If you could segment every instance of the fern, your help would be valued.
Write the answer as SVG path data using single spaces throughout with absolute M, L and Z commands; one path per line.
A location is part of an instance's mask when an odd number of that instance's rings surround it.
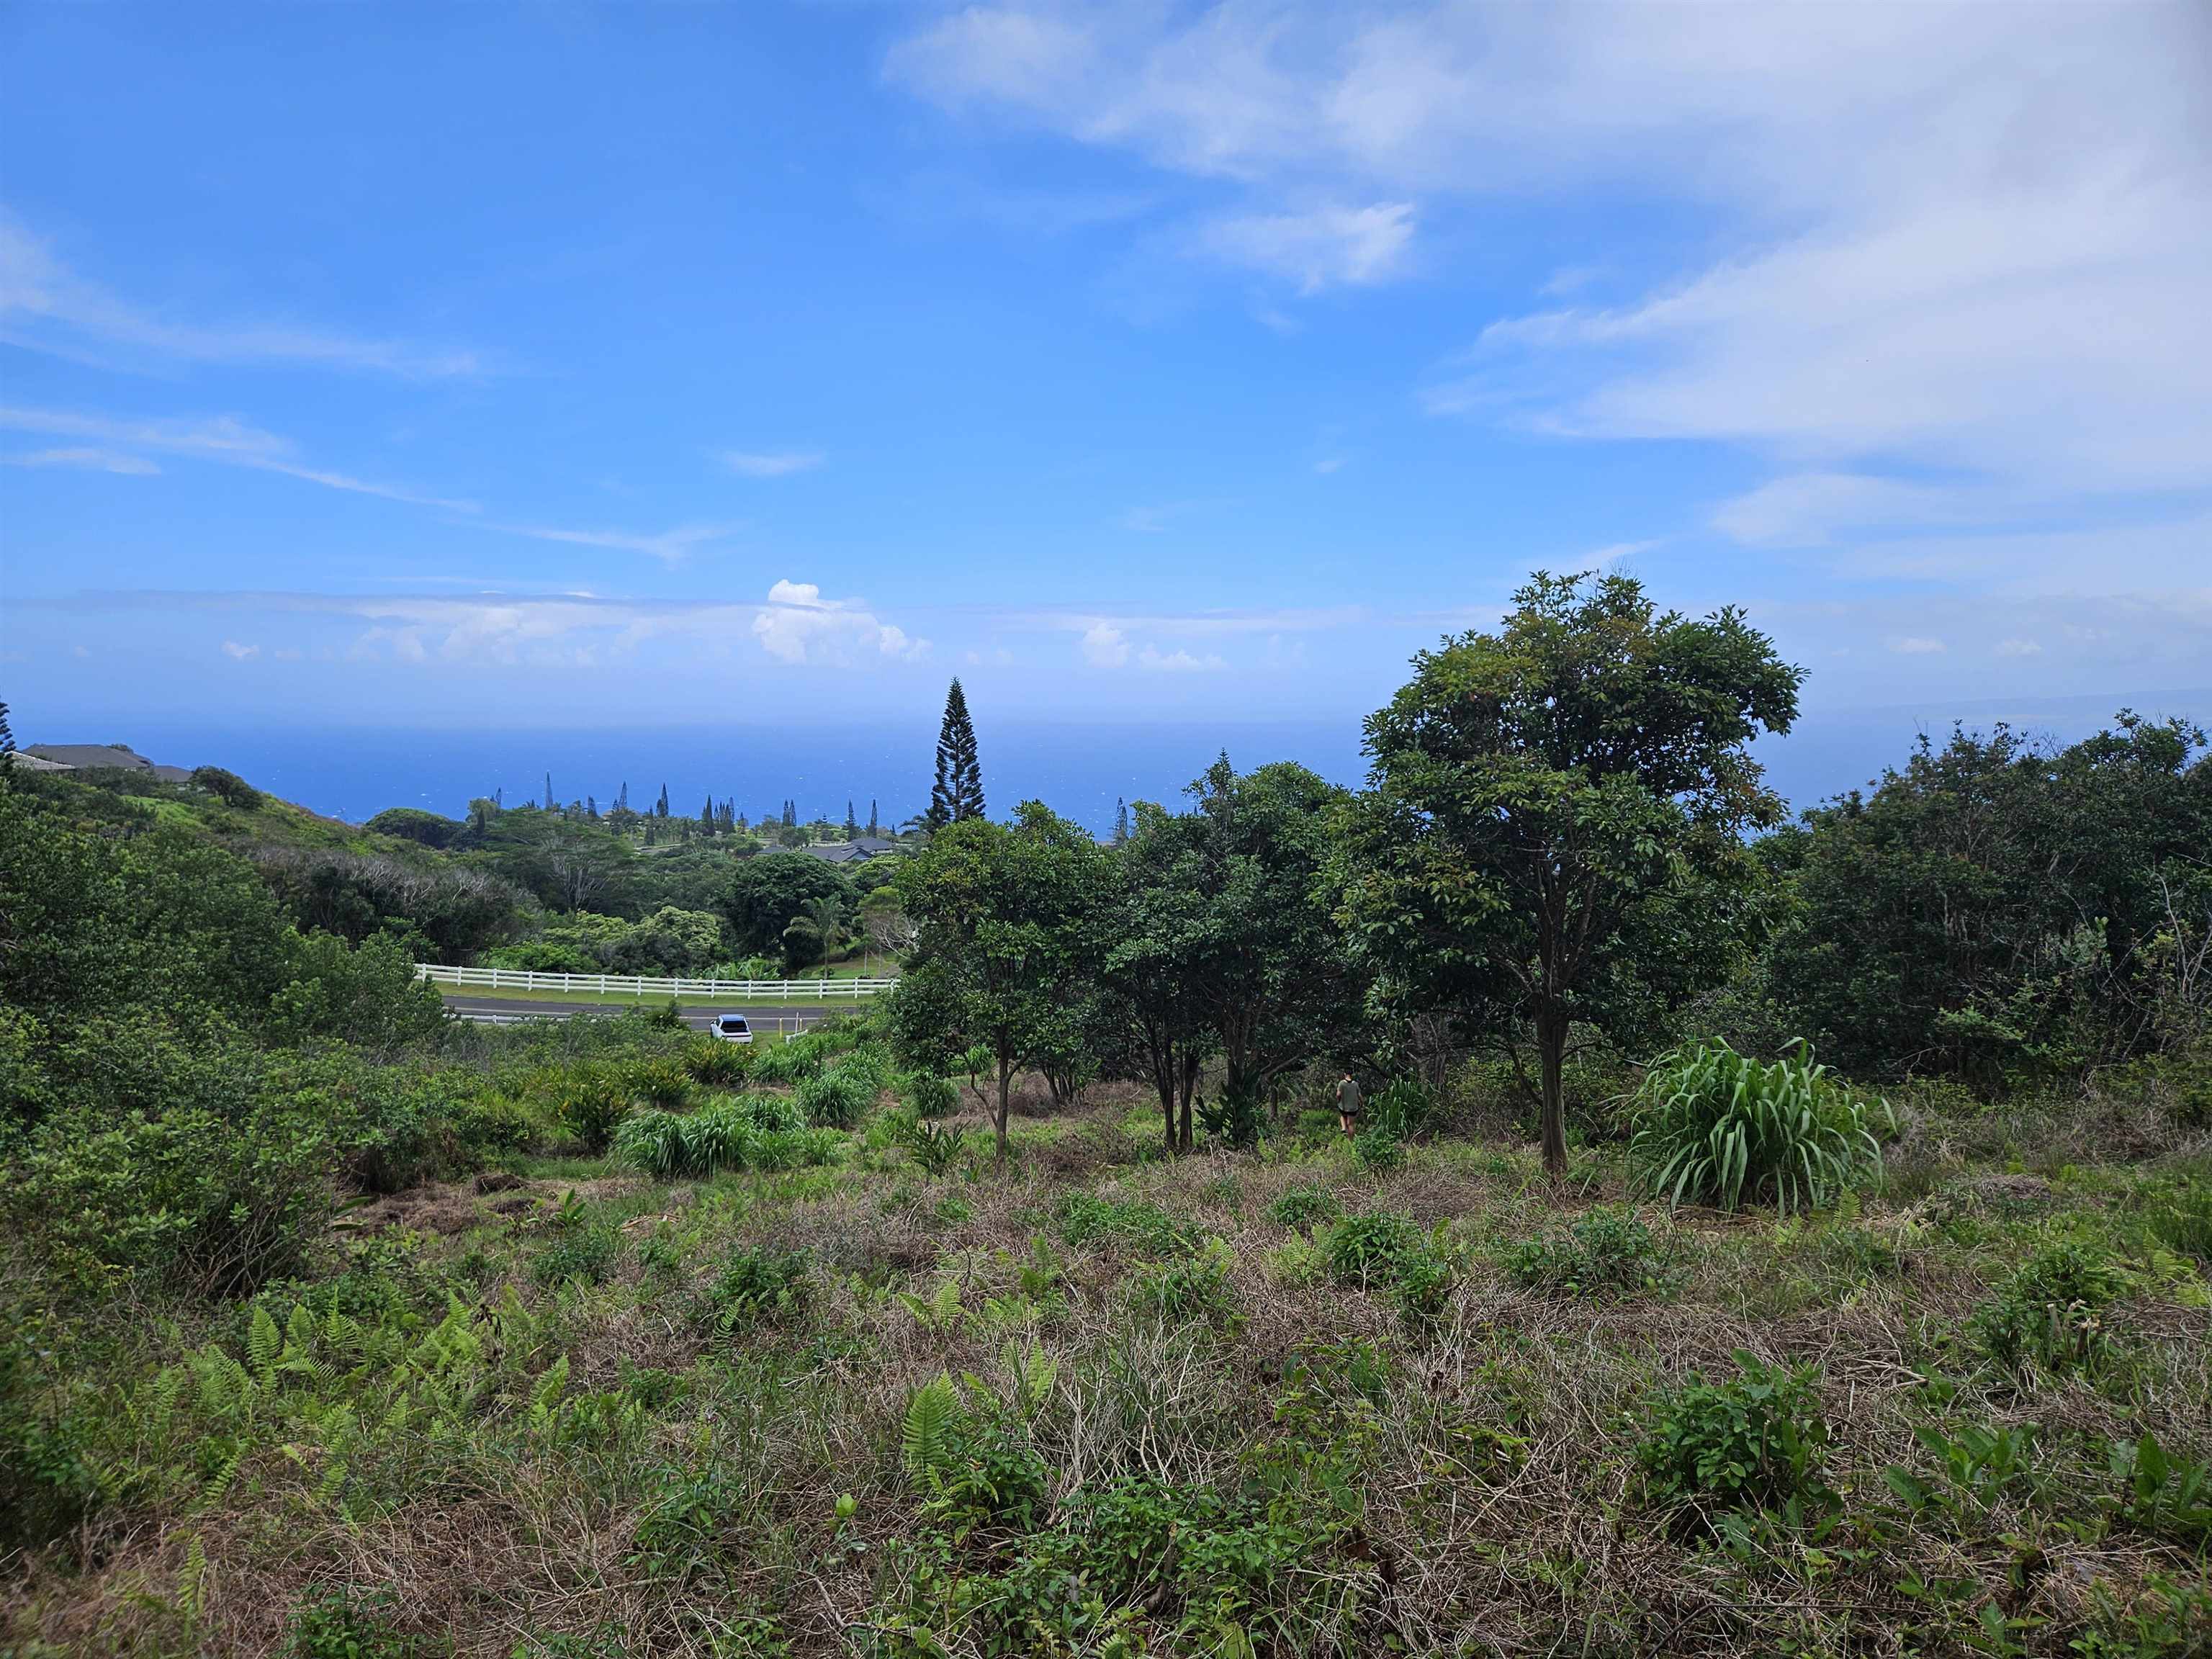
M 958 1280 L 947 1278 L 927 1299 L 909 1292 L 897 1292 L 898 1302 L 923 1326 L 941 1334 L 956 1328 L 964 1314 Z
M 250 1325 L 246 1344 L 248 1364 L 254 1378 L 266 1387 L 273 1379 L 274 1369 L 283 1348 L 281 1334 L 265 1304 L 257 1304 Z
M 902 1443 L 902 1462 L 908 1474 L 919 1481 L 932 1481 L 950 1468 L 957 1455 L 960 1409 L 957 1393 L 949 1376 L 942 1375 L 916 1389 L 905 1414 Z
M 1058 1362 L 1032 1334 L 1025 1350 L 1011 1338 L 1001 1349 L 1001 1360 L 1012 1377 L 1016 1406 L 1024 1418 L 1032 1417 L 1049 1396 L 1057 1380 Z

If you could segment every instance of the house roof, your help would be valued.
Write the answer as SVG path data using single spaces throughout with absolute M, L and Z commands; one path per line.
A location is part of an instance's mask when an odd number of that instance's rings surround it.
M 144 757 L 119 745 L 83 744 L 33 744 L 24 746 L 21 752 L 67 767 L 80 769 L 101 768 L 149 770 L 152 763 Z
M 17 750 L 12 755 L 12 763 L 28 771 L 62 771 L 76 769 L 67 764 L 23 750 Z
M 842 863 L 865 861 L 874 854 L 867 848 L 859 843 L 831 843 L 828 844 L 810 844 L 796 849 L 808 855 L 830 863 Z

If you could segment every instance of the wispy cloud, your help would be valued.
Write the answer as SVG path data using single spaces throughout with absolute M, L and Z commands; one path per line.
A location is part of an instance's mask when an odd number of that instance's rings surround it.
M 61 468 L 94 471 L 124 476 L 154 476 L 161 471 L 157 464 L 143 457 L 97 447 L 59 447 L 4 457 L 5 465 L 29 468 Z
M 270 472 L 337 490 L 408 504 L 466 514 L 479 510 L 474 501 L 444 498 L 309 465 L 296 458 L 290 441 L 229 416 L 131 419 L 65 410 L 0 407 L 0 428 L 88 441 L 106 450 L 128 458 L 148 451 Z
M 1084 659 L 1093 666 L 1111 668 L 1123 665 L 1129 659 L 1130 647 L 1123 629 L 1101 620 L 1086 628 L 1079 637 L 1079 647 Z
M 764 452 L 725 451 L 720 457 L 721 464 L 729 471 L 741 477 L 763 479 L 779 477 L 821 467 L 827 459 L 822 453 L 792 451 Z
M 124 299 L 96 283 L 80 276 L 54 252 L 52 243 L 0 210 L 0 340 L 27 349 L 78 358 L 103 348 L 108 356 L 137 354 L 181 362 L 290 365 L 372 372 L 412 379 L 474 375 L 484 369 L 475 351 L 427 349 L 403 341 L 372 338 L 283 320 L 186 321 Z
M 501 525 L 491 526 L 508 534 L 560 544 L 644 554 L 672 564 L 707 545 L 728 538 L 744 527 L 735 523 L 693 523 L 655 533 L 595 528 L 574 528 L 550 526 Z
M 259 646 L 252 644 L 244 644 L 235 641 L 227 639 L 222 642 L 221 648 L 223 653 L 234 660 L 242 661 L 252 659 L 259 654 Z

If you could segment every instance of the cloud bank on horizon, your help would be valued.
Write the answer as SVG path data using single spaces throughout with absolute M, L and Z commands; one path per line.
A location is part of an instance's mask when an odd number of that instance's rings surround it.
M 988 705 L 1237 717 L 1371 706 L 1438 632 L 1487 623 L 1529 568 L 1627 567 L 1682 608 L 1743 603 L 1834 703 L 2202 687 L 2212 654 L 2212 16 L 2188 3 L 2027 8 L 1015 3 L 901 10 L 768 6 L 675 15 L 485 9 L 434 21 L 256 12 L 216 40 L 153 8 L 27 14 L 0 79 L 21 134 L 0 213 L 0 452 L 9 694 L 43 729 L 132 709 L 436 722 L 457 705 L 488 725 L 659 717 L 727 696 L 799 718 L 911 703 L 951 668 Z

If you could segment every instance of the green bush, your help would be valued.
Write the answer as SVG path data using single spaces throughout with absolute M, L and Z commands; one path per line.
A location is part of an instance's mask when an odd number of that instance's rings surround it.
M 1805 1043 L 1769 1066 L 1740 1054 L 1718 1039 L 1702 1039 L 1671 1051 L 1653 1062 L 1640 1095 L 1628 1151 L 1638 1188 L 1664 1198 L 1670 1206 L 1689 1200 L 1734 1212 L 1746 1203 L 1771 1203 L 1784 1212 L 1831 1204 L 1851 1182 L 1880 1168 L 1880 1147 L 1869 1127 L 1869 1109 L 1828 1078 Z
M 1756 1511 L 1799 1526 L 1832 1508 L 1836 1496 L 1823 1480 L 1828 1430 L 1817 1408 L 1817 1368 L 1767 1365 L 1747 1351 L 1737 1351 L 1738 1376 L 1715 1384 L 1697 1373 L 1657 1398 L 1651 1409 L 1649 1430 L 1635 1453 L 1650 1494 L 1657 1502 Z
M 1971 1328 L 1980 1347 L 1992 1360 L 2014 1370 L 2033 1365 L 2051 1372 L 2077 1368 L 2094 1363 L 2110 1350 L 2111 1340 L 2103 1319 L 2106 1310 L 2129 1290 L 2129 1278 L 2120 1267 L 2096 1248 L 2075 1240 L 2063 1240 L 2040 1249 L 2017 1268 L 1996 1296 L 1976 1310 Z
M 1384 1211 L 1346 1216 L 1334 1224 L 1326 1238 L 1325 1253 L 1332 1275 L 1340 1282 L 1365 1286 L 1394 1279 L 1402 1262 L 1422 1247 L 1421 1232 L 1409 1218 Z
M 1363 1130 L 1355 1139 L 1353 1144 L 1356 1160 L 1361 1169 L 1373 1174 L 1385 1174 L 1402 1168 L 1406 1157 L 1403 1143 L 1389 1130 L 1380 1124 Z
M 631 1109 L 632 1093 L 626 1081 L 605 1066 L 586 1063 L 569 1069 L 562 1076 L 556 1096 L 556 1114 L 562 1128 L 586 1151 L 596 1154 L 607 1150 L 621 1122 Z
M 550 1285 L 574 1280 L 594 1285 L 603 1282 L 619 1258 L 622 1241 L 620 1231 L 608 1222 L 576 1220 L 555 1226 L 547 1243 L 539 1249 L 532 1262 L 532 1276 L 539 1283 Z
M 618 1129 L 614 1149 L 624 1163 L 659 1179 L 708 1179 L 723 1170 L 748 1168 L 776 1169 L 827 1160 L 814 1155 L 815 1142 L 799 1133 L 805 1125 L 796 1103 L 784 1097 L 751 1096 L 720 1102 L 687 1114 L 657 1111 L 641 1113 L 627 1119 Z
M 708 1290 L 707 1299 L 715 1323 L 726 1333 L 782 1322 L 804 1312 L 811 1299 L 811 1255 L 804 1249 L 783 1251 L 760 1247 L 735 1250 Z
M 1289 1188 L 1267 1206 L 1267 1216 L 1275 1224 L 1292 1231 L 1303 1231 L 1316 1224 L 1334 1221 L 1340 1214 L 1340 1206 L 1334 1194 L 1325 1188 L 1314 1185 L 1298 1185 Z
M 329 1591 L 295 1607 L 290 1620 L 289 1655 L 294 1659 L 410 1659 L 427 1650 L 424 1644 L 395 1628 L 396 1600 L 388 1589 L 362 1593 L 348 1586 Z
M 2165 1449 L 2148 1431 L 2136 1440 L 2114 1443 L 2110 1452 L 2111 1470 L 2121 1486 L 2114 1516 L 2124 1524 L 2149 1536 L 2167 1538 L 2186 1547 L 2201 1549 L 2212 1536 L 2212 1465 Z
M 747 1047 L 703 1036 L 686 1044 L 680 1060 L 691 1079 L 708 1088 L 729 1088 L 746 1080 L 750 1051 Z
M 1561 1232 L 1515 1244 L 1505 1252 L 1502 1263 L 1508 1277 L 1520 1286 L 1609 1302 L 1639 1294 L 1666 1297 L 1678 1286 L 1680 1275 L 1668 1252 L 1659 1247 L 1648 1226 L 1630 1210 L 1599 1209 Z
M 848 1056 L 799 1081 L 795 1091 L 797 1099 L 809 1122 L 817 1126 L 848 1129 L 857 1125 L 873 1106 L 881 1086 L 880 1074 L 875 1066 L 857 1062 L 857 1057 Z
M 680 1106 L 690 1101 L 694 1087 L 693 1077 L 681 1060 L 662 1055 L 651 1055 L 630 1061 L 623 1071 L 623 1080 L 634 1098 L 649 1105 L 665 1109 Z
M 931 1073 L 917 1073 L 906 1077 L 901 1087 L 901 1097 L 903 1103 L 921 1118 L 930 1119 L 950 1115 L 958 1109 L 957 1090 L 951 1080 Z

